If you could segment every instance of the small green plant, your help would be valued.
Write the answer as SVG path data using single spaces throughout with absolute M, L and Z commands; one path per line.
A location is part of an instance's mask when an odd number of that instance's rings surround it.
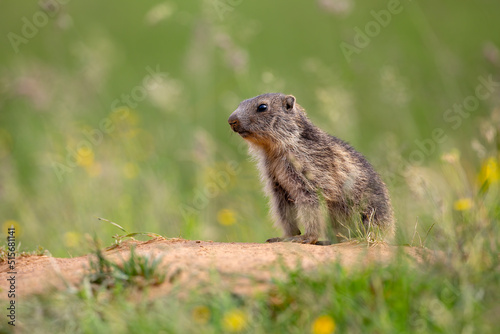
M 128 233 L 125 235 L 119 235 L 117 234 L 112 236 L 113 239 L 115 239 L 115 244 L 107 248 L 107 250 L 110 250 L 115 248 L 121 244 L 124 241 L 128 239 L 135 240 L 134 237 L 137 236 L 146 236 L 152 238 L 162 238 L 162 236 L 158 234 L 150 232 L 134 232 L 132 233 Z M 125 232 L 127 232 L 122 226 L 116 223 L 104 218 L 100 217 L 96 217 L 98 220 L 106 222 L 120 229 Z
M 149 285 L 160 285 L 165 279 L 165 275 L 159 271 L 159 266 L 161 262 L 161 257 L 154 258 L 147 256 L 138 255 L 134 247 L 131 248 L 129 258 L 121 262 L 114 262 L 105 257 L 102 250 L 96 246 L 95 257 L 90 260 L 90 272 L 85 279 L 92 285 L 103 287 L 106 289 L 111 289 L 119 286 L 124 287 L 135 286 L 139 288 L 143 288 Z
M 108 290 L 111 289 L 125 287 L 136 287 L 140 289 L 152 285 L 158 285 L 164 282 L 165 278 L 165 274 L 159 271 L 159 266 L 163 257 L 152 257 L 147 255 L 143 256 L 136 253 L 135 246 L 131 246 L 129 259 L 121 261 L 113 261 L 105 256 L 97 240 L 94 240 L 95 247 L 94 256 L 89 260 L 90 272 L 84 279 L 84 286 L 100 287 Z M 136 232 L 125 235 L 114 235 L 115 243 L 114 245 L 105 249 L 108 251 L 118 247 L 123 240 L 130 239 L 134 240 L 134 236 L 141 235 L 145 235 L 152 238 L 161 236 L 157 234 L 148 232 Z M 118 224 L 104 218 L 98 217 L 96 218 L 109 223 L 125 232 L 127 231 Z

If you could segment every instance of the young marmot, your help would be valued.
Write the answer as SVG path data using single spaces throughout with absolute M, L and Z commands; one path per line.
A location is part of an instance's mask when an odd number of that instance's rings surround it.
M 268 238 L 267 242 L 289 241 L 315 244 L 324 228 L 324 215 L 321 209 L 321 202 L 325 202 L 335 233 L 339 231 L 355 221 L 361 222 L 366 226 L 377 226 L 389 237 L 394 234 L 394 223 L 393 212 L 386 186 L 370 164 L 363 156 L 347 143 L 326 133 L 317 127 L 308 119 L 304 110 L 296 101 L 295 96 L 276 93 L 262 95 L 243 101 L 228 119 L 231 128 L 248 142 L 251 154 L 257 158 L 266 193 L 271 196 L 271 209 L 277 225 L 284 230 L 284 238 Z M 299 223 L 303 224 L 306 232 L 301 236 Z

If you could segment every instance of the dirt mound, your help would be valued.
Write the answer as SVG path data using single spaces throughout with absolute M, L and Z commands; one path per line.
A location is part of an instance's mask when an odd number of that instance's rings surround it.
M 305 270 L 313 270 L 337 260 L 345 267 L 352 267 L 374 263 L 385 264 L 400 251 L 422 262 L 424 250 L 420 248 L 402 247 L 383 245 L 370 246 L 354 242 L 322 246 L 287 243 L 262 244 L 258 243 L 226 243 L 156 238 L 145 242 L 128 241 L 111 250 L 106 251 L 105 255 L 110 259 L 118 261 L 128 258 L 132 244 L 138 255 L 162 256 L 161 268 L 168 275 L 164 283 L 150 291 L 151 295 L 157 296 L 168 292 L 176 282 L 188 288 L 198 287 L 215 280 L 231 288 L 236 293 L 248 293 L 265 288 L 272 277 L 282 276 L 285 268 L 300 266 Z M 77 286 L 88 269 L 90 255 L 73 258 L 57 258 L 45 256 L 33 256 L 16 258 L 16 298 L 22 298 L 35 293 L 41 293 L 51 288 L 63 289 L 69 286 Z M 4 261 L 0 266 L 0 286 L 4 292 L 8 289 L 9 267 Z M 0 298 L 6 298 L 8 294 L 2 293 Z

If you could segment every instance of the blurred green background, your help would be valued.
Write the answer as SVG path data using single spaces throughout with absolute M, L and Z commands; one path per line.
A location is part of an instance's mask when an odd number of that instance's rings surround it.
M 22 249 L 32 250 L 41 245 L 57 256 L 79 256 L 88 250 L 87 237 L 95 235 L 109 243 L 118 229 L 95 218 L 100 216 L 122 225 L 128 232 L 150 231 L 169 237 L 234 242 L 261 242 L 280 233 L 273 227 L 254 163 L 248 158 L 244 141 L 231 132 L 226 120 L 241 100 L 266 92 L 282 92 L 295 95 L 313 121 L 328 132 L 350 142 L 372 162 L 390 188 L 398 222 L 398 243 L 413 244 L 416 230 L 423 239 L 431 224 L 436 224 L 429 238 L 440 239 L 466 211 L 477 205 L 476 194 L 498 180 L 500 105 L 499 93 L 500 71 L 500 2 L 491 0 L 469 1 L 384 1 L 324 0 L 302 2 L 230 0 L 144 2 L 55 0 L 51 1 L 1 1 L 0 31 L 3 41 L 0 56 L 0 218 L 4 235 L 7 227 L 14 223 Z M 490 201 L 498 219 L 498 192 L 480 201 Z M 461 113 L 453 105 L 466 105 Z

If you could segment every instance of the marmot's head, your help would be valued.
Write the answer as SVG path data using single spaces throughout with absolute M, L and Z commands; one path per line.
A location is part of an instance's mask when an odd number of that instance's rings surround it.
M 297 104 L 294 96 L 278 93 L 262 94 L 250 99 L 244 100 L 231 115 L 228 120 L 232 130 L 238 133 L 245 139 L 258 145 L 284 144 L 298 137 L 300 133 L 299 125 L 305 117 L 303 109 Z

